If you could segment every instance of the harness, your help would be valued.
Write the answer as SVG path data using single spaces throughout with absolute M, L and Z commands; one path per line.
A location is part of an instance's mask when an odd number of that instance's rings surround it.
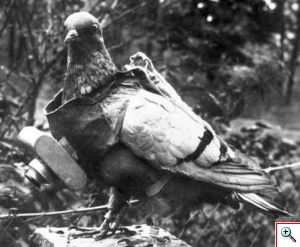
M 50 130 L 54 138 L 58 140 L 65 137 L 75 150 L 78 156 L 79 160 L 86 164 L 98 162 L 107 152 L 112 146 L 118 142 L 119 135 L 126 112 L 126 110 L 130 100 L 126 99 L 119 99 L 125 101 L 119 103 L 123 105 L 119 110 L 116 119 L 108 119 L 103 108 L 102 102 L 119 88 L 124 87 L 129 88 L 137 92 L 142 88 L 148 91 L 164 96 L 160 91 L 147 77 L 144 71 L 137 68 L 123 73 L 117 73 L 116 78 L 101 94 L 94 97 L 82 97 L 74 98 L 62 105 L 62 90 L 55 95 L 54 99 L 49 102 L 44 111 L 49 123 Z M 157 194 L 165 185 L 170 179 L 171 175 L 165 175 L 146 189 L 146 194 L 151 197 Z

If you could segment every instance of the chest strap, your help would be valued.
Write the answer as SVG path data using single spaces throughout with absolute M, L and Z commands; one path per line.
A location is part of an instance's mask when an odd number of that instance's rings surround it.
M 148 197 L 152 197 L 159 193 L 161 190 L 172 177 L 170 174 L 167 174 L 163 176 L 157 181 L 153 184 L 148 187 L 147 188 L 145 192 Z

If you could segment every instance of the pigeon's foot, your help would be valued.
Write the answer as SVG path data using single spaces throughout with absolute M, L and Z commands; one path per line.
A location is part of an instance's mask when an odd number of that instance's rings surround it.
M 73 230 L 77 231 L 75 233 L 71 233 L 69 234 L 70 238 L 76 239 L 77 238 L 90 238 L 94 236 L 95 234 L 99 234 L 100 231 L 96 229 L 88 229 L 75 226 L 73 226 L 69 228 L 69 231 Z
M 141 246 L 157 246 L 154 244 L 165 244 L 171 242 L 171 239 L 167 236 L 163 236 L 165 237 L 150 237 L 132 238 L 126 238 L 119 241 L 118 240 L 118 244 L 124 247 Z
M 70 234 L 70 237 L 74 239 L 79 238 L 93 238 L 97 241 L 111 236 L 115 234 L 118 234 L 123 235 L 127 237 L 130 237 L 136 234 L 136 232 L 134 231 L 132 231 L 125 227 L 120 227 L 116 229 L 109 228 L 109 229 L 104 227 L 100 227 L 100 229 L 89 229 L 73 226 L 74 227 L 70 227 L 69 230 L 76 230 L 76 232 Z

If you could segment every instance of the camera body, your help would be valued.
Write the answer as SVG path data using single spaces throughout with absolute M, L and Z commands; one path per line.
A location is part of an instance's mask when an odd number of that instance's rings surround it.
M 68 142 L 66 138 L 62 138 L 57 142 L 51 135 L 41 131 L 31 126 L 27 127 L 23 128 L 19 135 L 18 139 L 28 151 L 32 153 L 36 158 L 31 161 L 29 165 L 29 169 L 25 175 L 30 181 L 38 187 L 44 184 L 51 184 L 56 183 L 59 181 L 66 187 L 72 190 L 80 190 L 85 186 L 87 179 L 86 173 L 82 169 L 76 161 L 77 157 L 75 151 Z

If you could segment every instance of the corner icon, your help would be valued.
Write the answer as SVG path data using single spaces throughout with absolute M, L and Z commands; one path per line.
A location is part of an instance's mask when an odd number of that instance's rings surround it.
M 296 244 L 295 246 L 295 243 L 299 241 L 300 242 L 299 238 L 300 234 L 297 235 L 297 233 L 300 233 L 300 222 L 275 222 L 275 246 L 278 247 L 294 247 L 298 245 Z M 297 240 L 295 239 L 298 239 L 298 241 Z
M 294 242 L 296 242 L 296 240 L 293 236 L 292 238 L 291 231 L 292 230 L 288 227 L 282 227 L 281 230 L 281 235 L 284 237 L 288 237 Z

